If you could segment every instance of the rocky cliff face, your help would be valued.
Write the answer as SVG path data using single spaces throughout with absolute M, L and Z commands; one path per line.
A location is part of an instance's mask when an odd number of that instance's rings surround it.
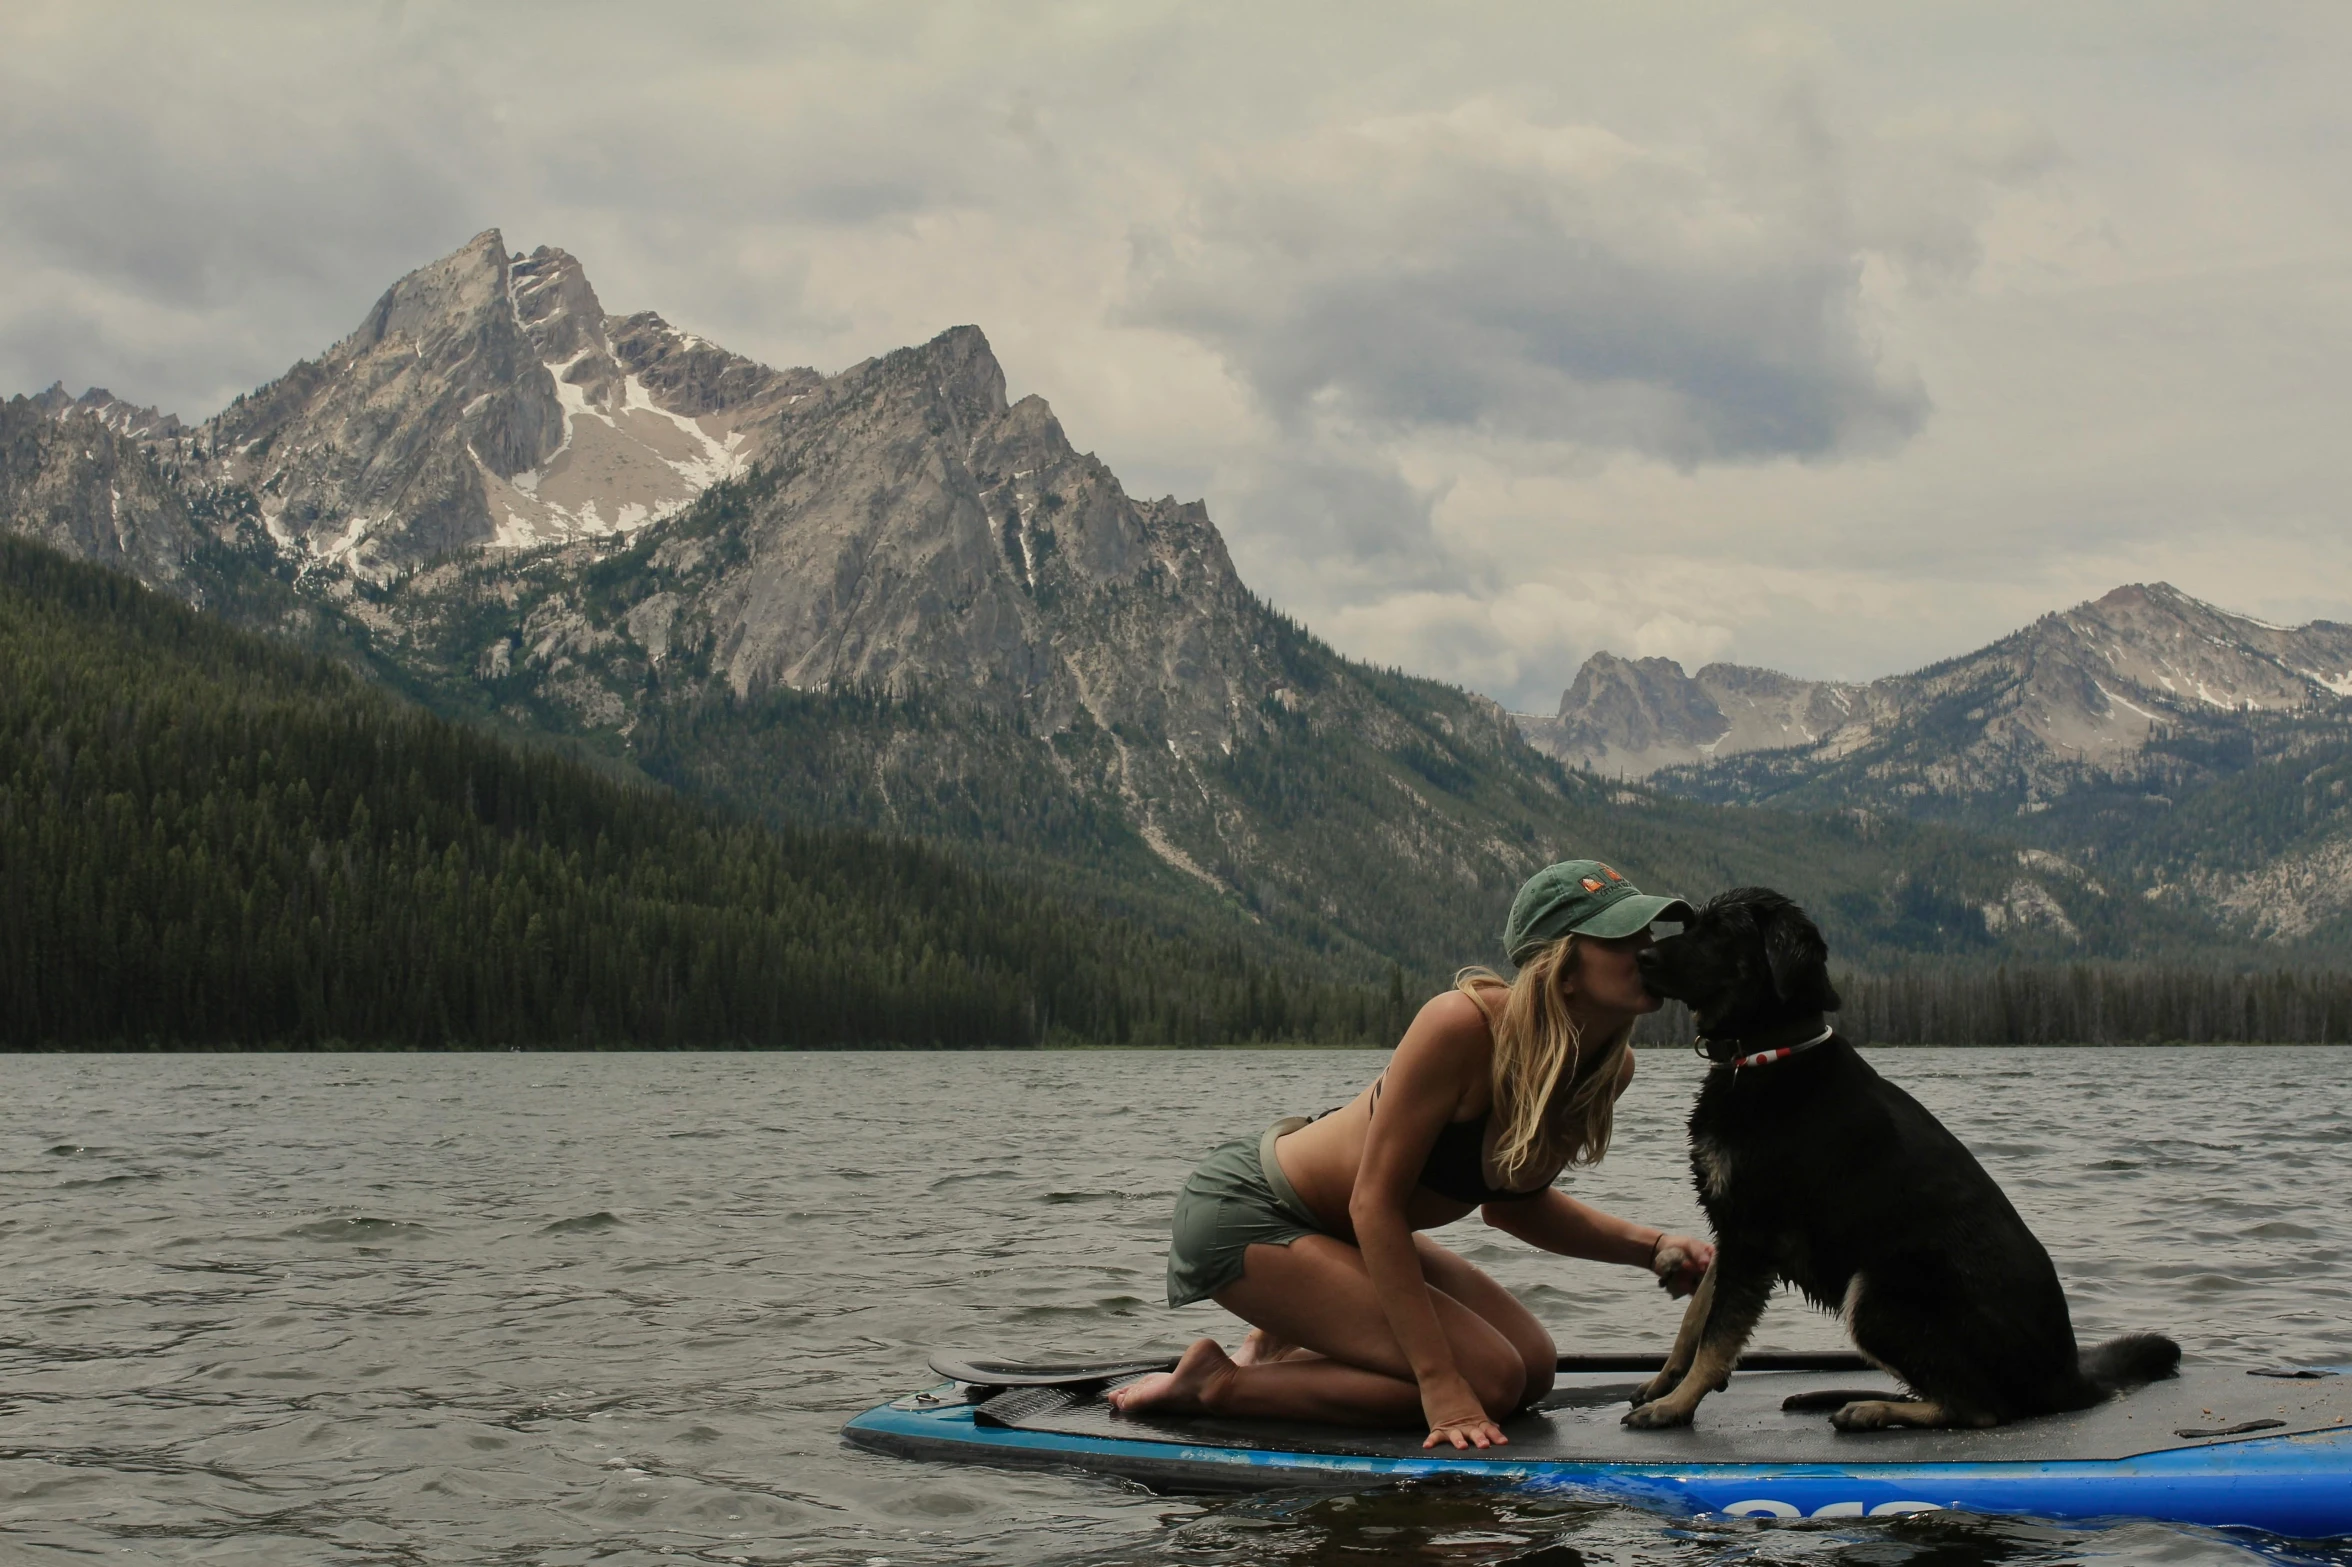
M 759 452 L 758 438 L 774 413 L 822 381 L 811 371 L 778 372 L 672 328 L 656 314 L 608 317 L 577 260 L 559 250 L 545 247 L 511 261 L 512 304 L 562 407 L 562 429 L 555 451 L 522 472 L 486 477 L 487 500 L 498 547 L 522 547 L 578 537 L 628 533 L 690 501 L 713 483 L 741 473 Z
M 125 427 L 156 428 L 153 410 L 129 410 L 101 391 L 75 401 L 54 388 L 40 399 L 17 397 L 0 406 L 0 525 L 80 557 L 129 573 L 154 586 L 190 597 L 189 566 L 201 540 L 182 493 Z
M 1642 778 L 1657 770 L 1755 750 L 1810 745 L 1853 724 L 1866 693 L 1863 687 L 1807 681 L 1768 670 L 1714 663 L 1688 677 L 1676 662 L 1662 658 L 1626 660 L 1602 651 L 1588 659 L 1551 717 L 1520 715 L 1520 725 L 1532 744 L 1572 765 L 1615 777 Z
M 533 472 L 562 447 L 564 408 L 516 309 L 509 260 L 495 230 L 394 284 L 358 328 L 319 359 L 299 363 L 277 381 L 237 401 L 202 429 L 221 476 L 257 495 L 270 535 L 294 558 L 370 577 L 388 576 L 433 556 L 487 543 L 496 535 L 488 486 Z
M 887 688 L 942 683 L 966 687 L 999 711 L 1025 710 L 1047 731 L 1067 728 L 1082 710 L 1100 723 L 1147 722 L 1185 749 L 1227 746 L 1237 718 L 1280 683 L 1253 649 L 1247 621 L 1256 611 L 1203 507 L 1132 500 L 1102 463 L 1075 451 L 1043 399 L 1007 404 L 1002 373 L 978 328 L 965 327 L 824 381 L 784 410 L 769 440 L 776 481 L 755 504 L 742 533 L 749 557 L 686 608 L 716 638 L 726 678 L 739 693 L 766 682 L 805 689 L 846 683 Z
M 137 441 L 169 440 L 182 434 L 184 428 L 176 415 L 163 413 L 154 408 L 137 406 L 117 398 L 105 388 L 90 388 L 77 399 L 68 394 L 61 382 L 28 399 L 34 407 L 51 417 L 86 416 L 116 434 Z

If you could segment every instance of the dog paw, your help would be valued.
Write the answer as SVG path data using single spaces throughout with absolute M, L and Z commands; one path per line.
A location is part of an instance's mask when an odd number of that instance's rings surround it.
M 1670 1368 L 1661 1372 L 1642 1384 L 1632 1395 L 1630 1402 L 1636 1408 L 1663 1397 L 1677 1386 L 1682 1378 L 1683 1373 Z
M 1831 1423 L 1837 1430 L 1850 1432 L 1888 1429 L 1892 1423 L 1893 1407 L 1888 1401 L 1873 1400 L 1848 1403 L 1831 1414 Z
M 1621 1424 L 1634 1429 L 1667 1429 L 1692 1424 L 1693 1408 L 1680 1406 L 1671 1401 L 1662 1400 L 1657 1402 L 1645 1403 L 1630 1409 L 1622 1418 Z

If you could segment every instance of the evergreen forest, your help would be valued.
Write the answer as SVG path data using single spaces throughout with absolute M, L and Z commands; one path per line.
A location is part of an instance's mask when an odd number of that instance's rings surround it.
M 1392 1039 L 1404 1020 L 1401 974 L 1370 984 L 1279 961 L 1246 937 L 1158 931 L 930 846 L 849 829 L 769 827 L 404 704 L 338 664 L 210 620 L 123 577 L 18 539 L 0 538 L 0 1039 L 7 1047 L 969 1047 L 1093 1042 L 1171 1045 Z
M 2233 970 L 2156 964 L 2086 963 L 2067 964 L 1934 965 L 1877 974 L 1840 973 L 1833 978 L 1844 1005 L 1834 1020 L 1842 1035 L 1859 1045 L 2093 1045 L 2287 1043 L 2342 1044 L 2352 1039 L 2352 974 L 2326 969 Z M 1695 1036 L 1688 1010 L 1671 1003 L 1637 1029 L 1637 1044 L 1689 1045 Z

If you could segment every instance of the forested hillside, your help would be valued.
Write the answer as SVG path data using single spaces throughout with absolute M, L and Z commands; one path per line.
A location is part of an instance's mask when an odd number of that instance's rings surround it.
M 116 575 L 19 540 L 0 539 L 0 1040 L 9 1045 L 637 1045 L 1026 1044 L 1052 1040 L 1203 1044 L 1257 1038 L 1370 1039 L 1393 1033 L 1403 1001 L 1392 985 L 1336 985 L 1234 940 L 1158 935 L 964 864 L 938 850 L 852 831 L 769 830 L 405 706 L 337 666 L 218 624 Z

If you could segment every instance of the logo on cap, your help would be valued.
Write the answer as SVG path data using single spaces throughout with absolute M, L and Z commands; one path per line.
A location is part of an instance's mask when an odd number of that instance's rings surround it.
M 1603 890 L 1604 884 L 1599 879 L 1591 877 L 1581 878 L 1581 884 L 1586 891 L 1596 893 Z
M 1612 868 L 1604 865 L 1600 867 L 1604 875 L 1612 882 L 1621 882 L 1624 878 Z

